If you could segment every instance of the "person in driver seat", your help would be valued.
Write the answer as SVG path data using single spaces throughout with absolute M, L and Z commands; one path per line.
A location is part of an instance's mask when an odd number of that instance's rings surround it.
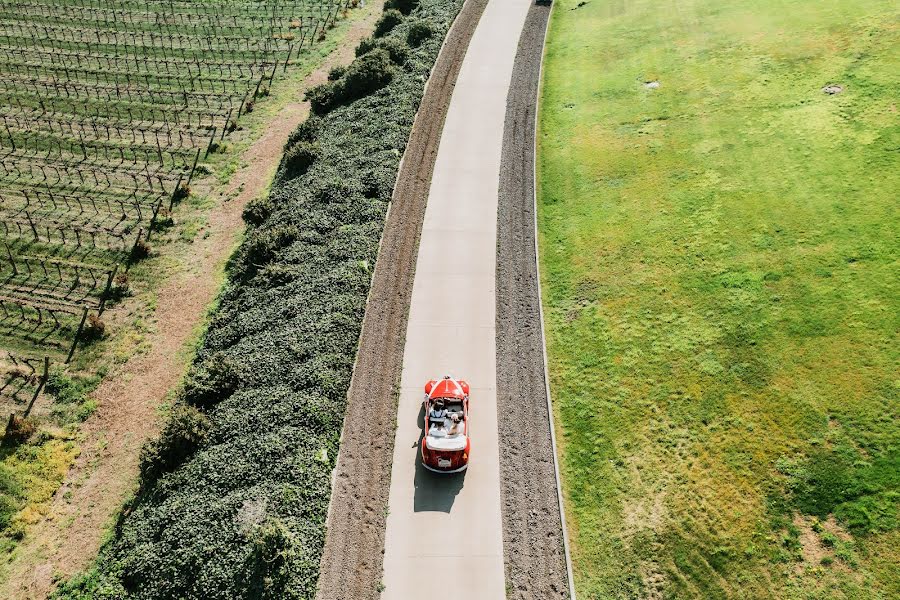
M 429 434 L 431 435 L 446 436 L 445 425 L 447 417 L 447 412 L 443 399 L 436 399 L 432 404 L 429 414 Z
M 439 423 L 442 425 L 447 417 L 447 412 L 443 399 L 436 399 L 432 405 L 429 415 L 429 420 L 432 425 Z

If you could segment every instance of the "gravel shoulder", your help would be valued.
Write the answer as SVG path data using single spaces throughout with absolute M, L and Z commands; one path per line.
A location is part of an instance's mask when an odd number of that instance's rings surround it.
M 371 285 L 345 417 L 345 423 L 368 423 L 366 428 L 344 427 L 329 512 L 328 527 L 320 571 L 317 600 L 358 600 L 378 598 L 383 568 L 383 551 L 396 422 L 397 398 L 416 260 L 427 198 L 440 139 L 452 92 L 470 40 L 488 0 L 467 0 L 449 32 L 430 76 L 400 168 Z
M 498 214 L 497 281 L 497 391 L 499 435 L 502 441 L 500 459 L 504 552 L 508 599 L 562 599 L 570 597 L 564 542 L 550 429 L 552 425 L 547 402 L 537 265 L 535 256 L 534 167 L 535 122 L 544 38 L 550 12 L 548 4 L 532 4 L 520 40 L 508 99 L 501 168 Z M 502 418 L 514 413 L 517 419 Z

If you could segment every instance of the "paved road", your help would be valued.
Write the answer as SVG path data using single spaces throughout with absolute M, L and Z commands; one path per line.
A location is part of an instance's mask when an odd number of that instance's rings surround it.
M 385 545 L 384 568 L 384 600 L 408 600 L 421 597 L 431 576 L 438 577 L 446 593 L 471 600 L 500 600 L 505 596 L 496 401 L 495 284 L 497 201 L 507 95 L 519 38 L 530 4 L 528 0 L 490 0 L 472 39 L 453 93 L 438 152 L 423 225 L 410 308 L 400 392 Z M 471 386 L 472 452 L 469 471 L 462 476 L 439 476 L 426 472 L 419 463 L 417 443 L 421 434 L 423 382 L 446 373 L 469 380 Z

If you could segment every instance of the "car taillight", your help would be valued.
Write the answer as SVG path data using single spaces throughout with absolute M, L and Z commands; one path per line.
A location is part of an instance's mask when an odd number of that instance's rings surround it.
M 468 459 L 468 452 L 466 452 L 464 451 L 462 455 L 463 461 L 464 462 L 466 462 Z

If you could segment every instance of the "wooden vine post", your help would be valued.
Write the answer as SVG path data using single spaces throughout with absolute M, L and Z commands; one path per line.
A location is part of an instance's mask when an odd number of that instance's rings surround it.
M 44 359 L 44 369 L 38 386 L 24 413 L 24 418 L 28 417 L 36 401 L 47 381 L 49 376 L 49 357 L 45 356 Z
M 131 263 L 134 262 L 134 257 L 138 246 L 141 240 L 143 233 L 143 228 L 140 228 L 138 232 L 134 243 L 129 254 L 126 264 L 126 273 L 130 268 Z
M 81 319 L 80 324 L 76 332 L 73 342 L 66 359 L 64 364 L 68 364 L 70 362 L 76 348 L 79 338 L 81 334 L 88 315 L 88 309 L 86 306 L 83 310 L 82 318 Z
M 197 149 L 195 157 L 192 168 L 188 177 L 187 185 L 190 185 L 198 162 L 201 150 L 202 149 L 198 148 Z
M 175 187 L 170 197 L 169 206 L 170 213 L 173 209 L 173 208 L 176 197 L 179 193 L 181 186 L 183 178 L 183 173 L 180 173 Z
M 8 244 L 4 241 L 4 245 L 12 267 L 14 275 L 18 276 L 19 273 L 14 259 Z
M 153 230 L 156 225 L 156 223 L 159 211 L 161 208 L 163 198 L 161 196 L 159 200 L 154 208 L 148 229 L 145 240 L 149 241 Z M 173 190 L 173 194 L 175 193 Z
M 226 117 L 224 126 L 223 126 L 221 134 L 220 141 L 224 141 L 224 137 L 230 125 L 232 112 L 233 112 L 233 107 L 230 107 L 228 113 Z
M 101 300 L 98 309 L 98 316 L 102 315 L 105 309 L 105 305 L 109 297 L 111 287 L 120 264 L 116 263 L 113 268 L 110 272 L 107 280 L 105 288 L 101 296 Z
M 216 135 L 217 131 L 217 127 L 214 126 L 212 129 L 212 133 L 208 144 L 205 151 L 204 157 L 208 156 L 215 142 Z M 193 175 L 193 169 L 192 172 Z

